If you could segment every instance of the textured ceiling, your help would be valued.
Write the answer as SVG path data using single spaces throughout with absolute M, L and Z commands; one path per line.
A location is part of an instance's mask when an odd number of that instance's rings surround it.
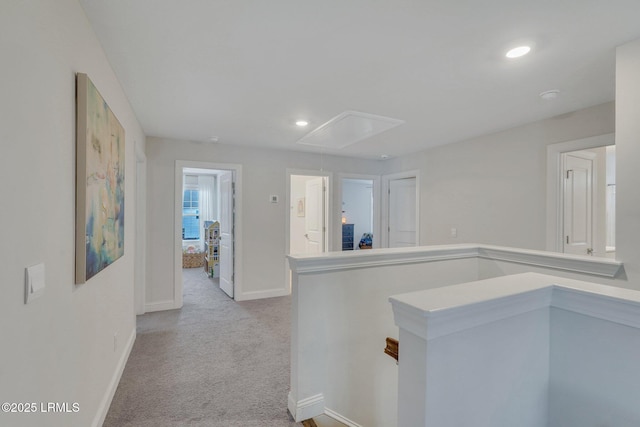
M 640 0 L 421 0 L 374 1 L 370 0 L 178 0 L 80 0 L 147 135 L 204 142 L 215 136 L 223 143 L 312 151 L 320 149 L 295 143 L 300 137 L 344 111 L 352 110 L 405 120 L 401 126 L 339 150 L 324 150 L 341 155 L 376 158 L 383 154 L 395 156 L 473 137 L 614 100 L 615 47 L 640 37 Z M 513 61 L 503 57 L 508 48 L 526 42 L 533 45 L 532 53 Z M 538 94 L 551 88 L 562 91 L 555 101 L 543 101 Z M 305 130 L 293 123 L 301 117 L 311 122 Z

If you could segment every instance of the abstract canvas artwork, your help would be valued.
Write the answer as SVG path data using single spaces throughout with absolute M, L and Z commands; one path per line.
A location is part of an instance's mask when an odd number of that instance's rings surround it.
M 96 88 L 86 74 L 78 73 L 76 81 L 77 85 L 76 184 L 76 284 L 84 283 L 118 259 L 124 254 L 124 181 L 125 139 L 124 130 Z

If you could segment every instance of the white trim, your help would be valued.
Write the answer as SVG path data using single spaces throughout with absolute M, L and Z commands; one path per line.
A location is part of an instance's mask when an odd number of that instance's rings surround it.
M 587 138 L 548 145 L 547 148 L 547 222 L 546 247 L 547 251 L 561 252 L 563 247 L 562 238 L 563 209 L 562 170 L 562 154 L 568 152 L 601 147 L 615 144 L 615 133 L 601 135 Z
M 640 329 L 640 292 L 592 283 L 534 273 L 524 273 L 423 291 L 413 292 L 390 297 L 396 323 L 399 327 L 427 340 L 438 338 L 482 325 L 540 309 L 555 308 L 571 311 L 576 313 Z
M 473 244 L 459 244 L 457 245 L 429 246 L 406 248 L 389 248 L 365 251 L 356 251 L 338 252 L 316 255 L 300 255 L 287 257 L 292 270 L 298 273 L 309 273 L 375 267 L 386 265 L 396 265 L 468 258 L 478 258 L 516 263 L 612 278 L 616 276 L 623 266 L 621 262 L 606 258 L 596 258 L 589 256 L 583 256 L 505 247 Z
M 181 209 L 183 173 L 183 168 L 190 168 L 232 171 L 235 185 L 235 210 L 234 233 L 234 300 L 244 300 L 243 292 L 242 247 L 243 240 L 242 229 L 242 165 L 238 164 L 216 163 L 195 161 L 175 160 L 175 189 L 174 204 L 175 208 L 174 227 L 174 292 L 173 309 L 181 308 L 183 303 L 182 262 Z
M 146 261 L 146 239 L 147 235 L 146 224 L 146 189 L 147 185 L 146 160 L 141 144 L 136 139 L 135 143 L 136 161 L 136 215 L 135 224 L 136 228 L 135 249 L 135 262 L 134 273 L 135 277 L 134 292 L 134 303 L 135 313 L 138 315 L 145 313 L 146 275 L 147 262 Z
M 172 307 L 167 309 L 177 309 L 182 307 L 183 301 L 182 289 L 183 285 L 182 280 L 182 236 L 181 232 L 182 214 L 182 198 L 184 182 L 183 181 L 183 168 L 185 167 L 181 161 L 176 160 L 175 165 L 175 176 L 174 180 L 175 184 L 174 193 L 174 210 L 175 210 L 174 225 L 174 298 L 172 302 Z
M 235 297 L 236 301 L 244 301 L 260 299 L 276 297 L 287 296 L 291 293 L 289 289 L 270 289 L 268 290 L 245 292 L 240 297 L 236 298 Z
M 390 181 L 400 179 L 415 178 L 416 182 L 416 246 L 420 246 L 420 206 L 421 202 L 420 191 L 420 170 L 410 170 L 408 171 L 385 175 L 381 176 L 381 182 L 382 186 L 381 191 L 381 209 L 380 213 L 381 225 L 381 247 L 389 248 L 389 192 Z
M 145 313 L 159 311 L 175 309 L 175 301 L 173 300 L 167 300 L 163 301 L 150 303 L 146 303 L 144 307 Z
M 136 338 L 136 328 L 134 327 L 127 342 L 124 350 L 117 364 L 104 396 L 99 405 L 98 410 L 92 422 L 92 427 L 97 427 L 102 426 L 106 417 L 119 383 Z
M 621 295 L 615 296 L 598 294 L 584 290 L 571 288 L 564 286 L 554 285 L 552 306 L 557 308 L 600 319 L 636 328 L 640 328 L 640 301 L 634 301 L 626 299 Z
M 479 247 L 479 257 L 497 261 L 504 261 L 528 265 L 538 267 L 548 268 L 612 278 L 616 277 L 622 266 L 622 262 L 607 258 L 601 258 L 561 253 L 489 246 L 483 245 Z
M 385 248 L 376 250 L 335 252 L 322 255 L 306 255 L 288 256 L 289 262 L 293 271 L 301 274 L 328 271 L 333 271 L 353 269 L 417 263 L 467 258 L 473 258 L 478 256 L 478 246 L 470 245 L 450 245 L 448 246 L 438 246 L 402 248 Z
M 361 425 L 347 418 L 328 408 L 325 408 L 324 414 L 330 418 L 331 418 L 349 427 L 362 427 Z
M 288 408 L 295 421 L 299 422 L 324 414 L 324 397 L 322 393 L 300 400 L 295 402 L 291 392 L 288 393 Z
M 532 311 L 549 307 L 552 297 L 552 288 L 547 286 L 542 288 L 489 299 L 477 302 L 444 308 L 439 311 L 423 311 L 394 297 L 388 298 L 392 304 L 396 323 L 400 322 L 402 328 L 416 335 L 429 340 L 459 332 L 489 323 L 498 321 Z M 449 291 L 457 292 L 455 288 Z
M 337 204 L 334 213 L 334 224 L 341 224 L 342 214 L 341 210 L 343 196 L 342 185 L 344 179 L 354 179 L 369 180 L 373 181 L 373 223 L 372 227 L 373 239 L 373 248 L 377 248 L 382 247 L 381 225 L 380 221 L 381 201 L 381 177 L 377 175 L 357 174 L 347 173 L 337 173 L 335 199 Z M 342 230 L 341 226 L 336 226 L 334 232 L 335 251 L 342 251 L 341 242 L 342 244 Z

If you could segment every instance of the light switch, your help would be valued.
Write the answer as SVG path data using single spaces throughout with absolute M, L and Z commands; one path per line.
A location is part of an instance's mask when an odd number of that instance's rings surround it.
M 25 304 L 26 304 L 43 295 L 45 290 L 45 267 L 43 263 L 26 268 L 25 277 Z

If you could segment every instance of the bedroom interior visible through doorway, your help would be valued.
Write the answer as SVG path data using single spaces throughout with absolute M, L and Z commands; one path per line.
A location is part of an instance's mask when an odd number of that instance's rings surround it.
M 242 241 L 241 237 L 242 229 L 241 225 L 242 211 L 241 195 L 242 187 L 242 169 L 240 165 L 203 162 L 181 161 L 176 161 L 175 188 L 175 232 L 174 291 L 173 308 L 180 308 L 182 304 L 183 285 L 182 278 L 182 263 L 183 241 L 182 237 L 183 213 L 184 178 L 185 171 L 202 170 L 214 171 L 220 177 L 219 184 L 223 183 L 225 175 L 230 177 L 230 191 L 220 191 L 219 214 L 221 219 L 225 217 L 226 229 L 223 229 L 221 220 L 221 235 L 226 231 L 229 246 L 228 251 L 224 254 L 224 243 L 225 236 L 222 237 L 220 247 L 221 288 L 231 297 L 237 300 L 242 298 L 242 280 L 241 257 Z M 223 215 L 226 205 L 228 208 L 227 213 Z M 223 286 L 225 283 L 222 279 L 226 279 L 226 290 Z M 224 264 L 226 256 L 226 271 Z

